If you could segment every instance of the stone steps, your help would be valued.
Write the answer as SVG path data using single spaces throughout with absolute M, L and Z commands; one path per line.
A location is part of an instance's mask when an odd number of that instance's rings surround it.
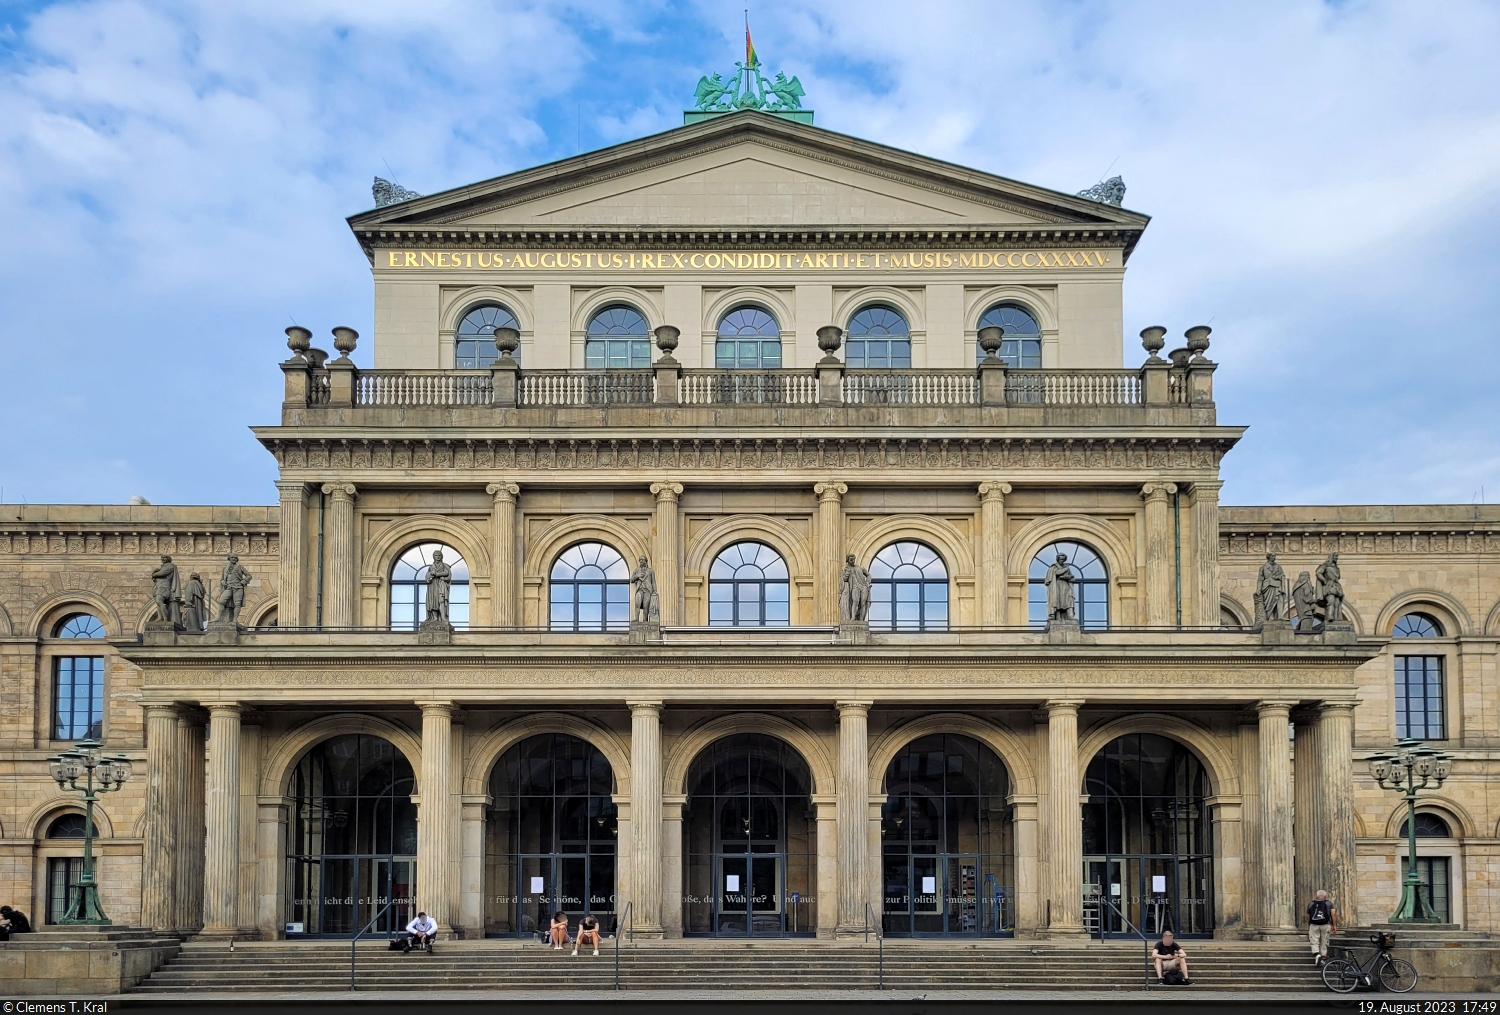
M 992 990 L 1057 988 L 1117 990 L 1139 989 L 1142 981 L 1142 949 L 1134 943 L 1080 945 L 1043 942 L 912 942 L 908 940 L 885 944 L 885 986 L 889 989 L 943 989 Z M 811 942 L 697 942 L 624 945 L 619 956 L 622 988 L 751 991 L 779 988 L 870 989 L 878 983 L 878 952 L 875 944 Z M 358 947 L 358 986 L 365 991 L 614 989 L 614 942 L 606 941 L 597 958 L 585 952 L 576 957 L 527 942 L 466 941 L 441 943 L 434 954 L 391 952 L 378 942 Z M 238 946 L 193 943 L 136 988 L 138 992 L 165 995 L 207 990 L 262 991 L 347 991 L 349 946 L 335 942 L 265 942 Z M 1209 990 L 1256 989 L 1323 990 L 1304 948 L 1216 942 L 1189 942 L 1195 984 Z

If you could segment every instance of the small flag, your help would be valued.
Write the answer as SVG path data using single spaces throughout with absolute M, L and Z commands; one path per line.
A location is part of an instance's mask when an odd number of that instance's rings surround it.
M 756 53 L 753 44 L 747 18 L 745 32 L 746 54 L 746 62 L 747 66 L 756 66 L 758 62 Z

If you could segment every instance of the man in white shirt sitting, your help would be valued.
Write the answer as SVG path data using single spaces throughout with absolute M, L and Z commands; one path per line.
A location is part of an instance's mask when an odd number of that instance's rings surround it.
M 413 943 L 425 948 L 428 953 L 432 953 L 432 946 L 437 930 L 437 923 L 424 912 L 418 912 L 415 918 L 406 926 L 407 938 L 403 952 L 410 953 Z

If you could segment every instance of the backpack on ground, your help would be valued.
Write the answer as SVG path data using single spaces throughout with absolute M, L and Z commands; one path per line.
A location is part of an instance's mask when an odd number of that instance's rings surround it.
M 1171 968 L 1164 971 L 1162 981 L 1163 985 L 1183 985 L 1185 982 L 1185 978 L 1181 970 L 1177 968 Z

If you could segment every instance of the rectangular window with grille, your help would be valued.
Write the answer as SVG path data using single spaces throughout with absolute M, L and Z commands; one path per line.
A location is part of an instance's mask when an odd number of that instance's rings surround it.
M 70 901 L 71 886 L 78 882 L 83 873 L 83 859 L 79 857 L 54 857 L 47 860 L 47 888 L 45 914 L 46 924 L 57 924 L 67 912 Z
M 1395 678 L 1397 725 L 1397 737 L 1423 740 L 1446 740 L 1443 656 L 1397 656 Z
M 52 738 L 56 740 L 73 740 L 102 737 L 103 698 L 104 692 L 104 658 L 96 656 L 80 657 L 60 657 L 55 660 L 53 698 L 53 723 Z

